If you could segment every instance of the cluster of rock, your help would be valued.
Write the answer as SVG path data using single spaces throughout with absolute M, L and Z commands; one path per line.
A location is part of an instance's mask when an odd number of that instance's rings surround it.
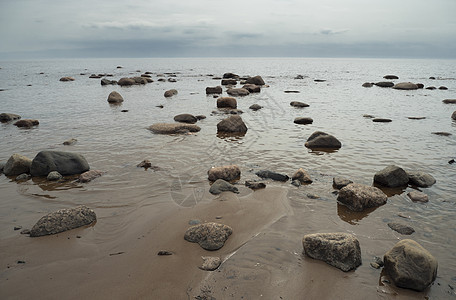
M 35 126 L 39 125 L 39 121 L 35 119 L 21 119 L 21 116 L 16 114 L 10 113 L 1 113 L 0 116 L 0 122 L 3 123 L 8 123 L 14 121 L 13 125 L 18 126 L 16 127 L 22 128 L 29 129 Z
M 423 89 L 424 85 L 421 83 L 404 82 L 396 83 L 389 81 L 381 81 L 376 83 L 372 82 L 366 82 L 362 84 L 363 87 L 367 87 L 368 88 L 374 86 L 374 85 L 379 87 L 386 88 L 391 88 L 399 90 L 412 90 Z M 399 79 L 399 77 L 395 75 L 386 75 L 382 78 L 392 80 Z M 428 86 L 430 87 L 426 87 L 426 89 L 430 90 L 434 90 L 438 88 L 433 86 Z M 438 89 L 443 90 L 447 90 L 448 88 L 444 86 L 440 86 Z

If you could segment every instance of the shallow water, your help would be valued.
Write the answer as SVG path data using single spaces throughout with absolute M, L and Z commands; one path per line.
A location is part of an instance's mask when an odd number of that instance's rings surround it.
M 11 243 L 20 236 L 13 226 L 31 227 L 44 213 L 61 208 L 84 204 L 96 210 L 98 221 L 86 243 L 98 245 L 124 239 L 130 234 L 136 234 L 147 220 L 158 220 L 164 211 L 210 202 L 213 197 L 208 192 L 207 171 L 209 167 L 233 163 L 239 165 L 242 171 L 241 183 L 249 179 L 256 179 L 255 170 L 268 169 L 290 175 L 300 167 L 307 169 L 315 182 L 297 189 L 289 184 L 269 183 L 289 189 L 287 200 L 292 212 L 265 230 L 260 243 L 248 243 L 233 258 L 243 251 L 261 251 L 278 243 L 290 246 L 293 253 L 301 253 L 300 238 L 308 232 L 302 220 L 312 215 L 320 226 L 326 220 L 333 225 L 311 227 L 313 232 L 340 230 L 360 235 L 363 252 L 363 266 L 355 273 L 367 280 L 352 279 L 368 296 L 372 287 L 379 296 L 379 271 L 370 269 L 369 262 L 374 255 L 382 255 L 399 239 L 412 237 L 439 259 L 438 283 L 424 294 L 438 298 L 453 293 L 448 285 L 456 286 L 455 242 L 456 232 L 455 166 L 447 163 L 456 156 L 456 125 L 450 117 L 456 105 L 443 104 L 442 100 L 456 98 L 456 60 L 310 59 L 260 58 L 230 59 L 120 59 L 0 62 L 0 112 L 16 113 L 25 118 L 39 119 L 40 125 L 32 129 L 19 129 L 11 124 L 0 124 L 0 161 L 5 162 L 13 152 L 33 158 L 40 150 L 60 150 L 82 153 L 92 168 L 106 171 L 105 175 L 88 184 L 75 183 L 70 177 L 67 182 L 56 184 L 39 179 L 17 182 L 2 175 L 0 179 L 0 241 Z M 412 188 L 392 193 L 387 204 L 364 215 L 353 214 L 337 204 L 331 185 L 333 175 L 342 175 L 360 183 L 371 185 L 374 173 L 391 164 L 397 164 L 407 170 L 425 170 L 437 179 L 436 185 L 423 190 L 431 200 L 425 204 L 411 202 L 405 194 Z M 263 88 L 261 93 L 238 98 L 238 108 L 244 111 L 242 117 L 249 129 L 244 137 L 226 138 L 217 136 L 216 124 L 226 116 L 211 113 L 216 110 L 215 98 L 205 95 L 205 87 L 220 85 L 220 80 L 211 79 L 231 71 L 240 75 L 261 75 L 269 87 Z M 174 116 L 181 113 L 208 116 L 197 123 L 203 130 L 193 135 L 154 135 L 146 128 L 156 122 L 172 122 Z M 449 90 L 432 90 L 402 91 L 377 87 L 363 88 L 362 83 L 383 81 L 386 74 L 398 75 L 401 81 L 421 82 L 426 86 L 446 86 Z M 311 151 L 304 147 L 307 137 L 317 129 L 335 135 L 343 144 L 341 149 L 332 153 Z M 142 74 L 147 71 L 152 72 L 153 83 L 135 87 L 101 86 L 100 79 L 87 78 L 93 73 L 110 73 L 114 79 Z M 275 270 L 278 263 L 304 277 L 293 259 L 265 256 L 257 259 L 266 269 Z M 402 236 L 390 230 L 385 223 L 390 221 L 399 221 L 415 227 L 416 233 L 410 236 Z M 109 92 L 117 90 L 125 100 L 120 106 L 109 105 L 106 100 Z M 177 83 L 158 82 L 158 74 L 176 73 Z M 161 169 L 154 171 L 135 167 L 145 158 Z M 295 117 L 311 117 L 315 121 L 310 125 L 299 125 L 292 123 Z M 392 119 L 392 123 L 374 123 L 363 114 Z M 289 106 L 290 101 L 307 102 L 311 107 L 300 109 Z M 180 93 L 169 99 L 163 97 L 164 91 L 175 87 Z M 255 102 L 264 107 L 255 113 L 247 108 Z M 75 137 L 78 141 L 74 146 L 63 146 L 62 142 Z M 72 76 L 77 80 L 71 82 L 60 82 L 59 77 Z M 268 238 L 267 231 L 273 236 L 284 232 L 291 233 L 277 238 Z M 450 132 L 451 136 L 437 136 L 431 132 Z M 286 277 L 285 273 L 269 271 L 272 276 Z M 319 199 L 308 199 L 307 193 L 319 194 Z M 242 196 L 252 192 L 240 186 Z M 422 120 L 411 120 L 407 117 L 427 117 Z M 397 214 L 410 215 L 410 219 L 401 218 Z M 398 289 L 398 294 L 408 296 L 407 292 Z M 293 79 L 298 74 L 304 75 L 304 79 Z M 284 93 L 292 89 L 301 93 Z

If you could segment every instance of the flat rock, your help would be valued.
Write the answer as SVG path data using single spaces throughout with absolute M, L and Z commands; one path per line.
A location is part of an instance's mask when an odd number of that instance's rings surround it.
M 432 132 L 432 134 L 440 136 L 451 136 L 452 134 L 448 132 Z
M 292 176 L 292 181 L 297 180 L 301 183 L 311 183 L 313 182 L 310 176 L 307 171 L 301 168 L 299 168 Z
M 25 156 L 15 153 L 8 160 L 5 165 L 3 169 L 3 173 L 7 176 L 14 176 L 19 175 L 25 173 L 30 173 L 31 163 L 32 165 L 32 160 L 29 158 Z
M 206 87 L 206 93 L 207 95 L 212 94 L 222 94 L 223 90 L 222 92 L 222 88 L 221 86 L 218 86 L 214 87 Z
M 294 107 L 300 108 L 309 107 L 309 105 L 305 103 L 297 101 L 293 101 L 289 103 L 291 104 L 290 105 Z
M 175 89 L 171 89 L 166 91 L 165 90 L 164 97 L 171 97 L 178 94 L 178 91 Z
M 261 91 L 261 87 L 259 85 L 251 84 L 246 84 L 241 87 L 249 91 L 249 93 L 260 93 Z
M 294 123 L 297 124 L 305 125 L 307 124 L 311 124 L 313 123 L 313 119 L 309 117 L 298 117 L 294 119 Z
M 345 272 L 355 269 L 362 263 L 361 256 L 361 251 L 359 242 L 355 236 L 345 233 L 317 233 L 315 234 L 309 234 L 304 236 L 302 242 L 305 254 L 314 259 L 321 260 L 332 266 L 336 267 Z
M 82 183 L 86 183 L 91 181 L 103 175 L 105 173 L 99 170 L 91 170 L 81 174 L 78 179 L 78 181 Z
M 66 76 L 67 77 L 63 77 L 59 79 L 59 81 L 64 82 L 72 81 L 76 80 L 72 77 Z
M 456 104 L 456 99 L 446 99 L 442 101 L 443 103 L 448 104 Z M 0 119 L 1 121 L 1 117 Z
M 395 165 L 391 165 L 378 172 L 374 175 L 374 182 L 386 187 L 402 187 L 407 185 L 409 181 L 409 177 L 407 173 L 403 169 Z
M 362 84 L 362 87 L 370 88 L 371 87 L 375 84 L 374 83 L 366 82 Z
M 421 171 L 408 171 L 405 173 L 407 173 L 409 180 L 409 184 L 419 187 L 426 188 L 431 186 L 435 184 L 436 183 L 436 179 L 431 175 L 425 172 Z
M 227 92 L 230 96 L 246 96 L 250 94 L 250 93 L 247 89 L 241 88 L 230 88 L 232 89 L 228 89 Z
M 9 113 L 1 113 L 0 116 L 0 122 L 9 122 L 11 121 L 20 119 L 21 117 L 20 115 Z
M 398 83 L 393 86 L 393 89 L 404 90 L 414 90 L 418 89 L 418 86 L 416 84 L 409 82 L 400 82 L 402 83 Z
M 236 165 L 225 165 L 227 166 L 213 167 L 208 170 L 208 180 L 211 181 L 215 181 L 218 179 L 222 179 L 229 182 L 234 180 L 238 180 L 241 176 L 241 172 L 240 168 Z
M 382 77 L 385 79 L 391 80 L 398 79 L 399 79 L 399 77 L 395 75 L 386 75 Z
M 384 270 L 389 276 L 395 285 L 399 287 L 411 289 L 418 291 L 423 291 L 430 286 L 432 282 L 436 279 L 438 263 L 434 256 L 419 244 L 412 240 L 407 239 L 400 241 L 390 250 L 384 255 Z
M 225 242 L 232 233 L 233 232 L 232 228 L 226 225 L 217 223 L 210 222 L 192 226 L 188 228 L 184 236 L 184 239 L 190 242 L 197 243 L 205 250 L 217 250 L 223 247 Z
M 120 103 L 124 101 L 123 97 L 117 92 L 116 91 L 112 91 L 109 95 L 107 101 L 110 103 Z
M 375 118 L 371 121 L 381 123 L 387 123 L 392 122 L 392 120 L 387 118 Z
M 121 78 L 120 80 L 119 78 L 118 85 L 123 86 L 128 86 L 135 85 L 136 83 L 134 79 L 130 78 Z
M 289 179 L 289 177 L 287 175 L 267 170 L 262 170 L 255 173 L 258 177 L 270 179 L 277 181 L 288 181 Z
M 381 206 L 387 202 L 387 195 L 385 194 L 378 188 L 361 184 L 351 183 L 341 189 L 339 192 L 337 200 L 341 203 L 347 206 L 350 210 L 355 211 L 362 211 L 367 208 Z
M 261 109 L 263 107 L 258 104 L 254 104 L 250 106 L 249 109 L 256 111 Z
M 425 203 L 429 201 L 428 195 L 427 195 L 424 193 L 417 191 L 412 191 L 406 194 L 412 201 L 416 202 L 420 202 Z
M 33 227 L 30 232 L 30 237 L 37 237 L 47 235 L 55 234 L 76 228 L 94 223 L 97 219 L 94 211 L 83 205 L 74 208 L 66 209 L 62 209 L 55 212 L 50 213 L 42 217 Z
M 236 109 L 237 107 L 237 101 L 235 98 L 231 97 L 221 97 L 217 99 L 217 108 L 229 108 Z
M 202 129 L 200 127 L 194 124 L 178 123 L 157 123 L 152 125 L 148 128 L 148 129 L 157 134 L 180 134 L 192 132 L 198 132 Z
M 237 80 L 235 79 L 222 79 L 221 81 L 221 85 L 235 85 L 237 84 Z
M 389 88 L 394 86 L 394 83 L 392 82 L 379 82 L 375 83 L 375 85 L 380 87 Z
M 337 189 L 341 189 L 349 184 L 353 183 L 354 182 L 350 180 L 339 176 L 337 176 L 333 178 L 333 187 Z
M 236 193 L 239 193 L 238 188 L 226 181 L 222 179 L 218 179 L 214 182 L 213 182 L 210 188 L 209 192 L 212 194 L 217 195 L 223 192 L 228 191 Z
M 305 147 L 312 149 L 337 149 L 341 148 L 342 144 L 341 143 L 338 139 L 331 135 L 324 132 L 318 131 L 316 131 L 308 138 L 306 144 L 305 142 Z
M 199 268 L 206 271 L 213 271 L 217 269 L 221 264 L 221 259 L 218 257 L 212 257 L 204 256 L 202 257 L 203 261 L 203 264 Z
M 197 122 L 198 121 L 196 117 L 190 114 L 186 114 L 181 114 L 177 115 L 174 117 L 174 121 L 184 123 L 193 124 Z
M 217 124 L 217 132 L 228 133 L 246 133 L 248 129 L 247 128 L 241 117 L 237 115 L 233 115 L 229 117 L 228 118 L 221 121 Z
M 31 128 L 31 127 L 39 125 L 39 121 L 35 119 L 23 119 L 18 121 L 13 124 L 14 125 L 18 127 L 25 128 Z
M 266 184 L 262 182 L 250 181 L 245 181 L 245 186 L 253 190 L 261 189 L 266 188 Z
M 412 228 L 412 227 L 398 223 L 392 222 L 391 222 L 387 224 L 391 229 L 401 234 L 406 235 L 410 235 L 416 231 Z

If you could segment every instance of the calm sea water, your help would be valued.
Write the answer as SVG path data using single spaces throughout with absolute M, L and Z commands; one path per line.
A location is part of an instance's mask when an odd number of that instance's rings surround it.
M 76 60 L 0 61 L 0 112 L 16 113 L 25 118 L 39 119 L 40 126 L 25 130 L 9 124 L 0 124 L 0 161 L 5 162 L 14 152 L 33 158 L 40 150 L 57 150 L 77 152 L 84 155 L 92 168 L 106 171 L 105 175 L 89 184 L 82 185 L 70 181 L 58 184 L 35 179 L 19 183 L 2 175 L 0 179 L 0 240 L 13 238 L 19 234 L 11 229 L 16 225 L 31 226 L 43 213 L 83 203 L 96 210 L 105 240 L 109 238 L 108 232 L 121 234 L 140 217 L 142 208 L 168 205 L 193 206 L 210 198 L 206 172 L 212 166 L 235 163 L 241 167 L 243 179 L 255 179 L 254 171 L 266 169 L 289 174 L 301 167 L 309 171 L 314 180 L 312 185 L 297 189 L 288 184 L 273 183 L 290 189 L 289 199 L 295 216 L 308 210 L 308 206 L 295 204 L 300 201 L 319 206 L 322 216 L 330 216 L 346 224 L 346 230 L 356 233 L 363 224 L 375 221 L 386 226 L 385 222 L 401 220 L 397 213 L 412 215 L 411 220 L 405 220 L 418 231 L 411 237 L 433 251 L 441 264 L 439 274 L 446 284 L 455 284 L 456 208 L 456 165 L 447 164 L 449 160 L 456 157 L 456 124 L 450 119 L 456 105 L 443 104 L 442 100 L 456 97 L 456 60 L 326 59 L 282 58 L 194 58 L 190 59 L 98 59 Z M 336 207 L 331 185 L 332 176 L 341 175 L 360 183 L 371 185 L 374 173 L 391 164 L 396 164 L 407 170 L 423 170 L 433 175 L 438 182 L 430 188 L 422 190 L 431 198 L 427 204 L 413 203 L 405 196 L 409 189 L 391 194 L 388 203 L 367 216 L 346 218 Z M 240 75 L 261 75 L 269 87 L 263 88 L 261 93 L 238 98 L 238 108 L 244 111 L 242 117 L 249 129 L 245 137 L 223 138 L 216 135 L 216 124 L 226 116 L 215 114 L 217 100 L 205 94 L 205 87 L 220 85 L 220 81 L 212 78 L 231 71 Z M 181 112 L 208 116 L 197 124 L 203 129 L 195 135 L 154 135 L 146 128 L 156 122 L 173 122 L 173 117 Z M 332 153 L 314 152 L 304 147 L 307 137 L 317 129 L 334 135 L 344 144 L 340 150 Z M 393 82 L 409 81 L 435 87 L 446 86 L 448 90 L 430 90 L 402 91 L 379 87 L 363 88 L 362 83 L 384 81 L 383 75 L 394 74 L 401 78 Z M 137 76 L 147 71 L 152 72 L 153 83 L 134 87 L 100 86 L 100 79 L 90 79 L 88 75 L 103 73 L 114 74 L 109 79 Z M 120 106 L 112 106 L 107 103 L 107 95 L 115 89 L 126 99 Z M 162 170 L 148 172 L 135 166 L 144 159 L 148 159 Z M 158 82 L 158 74 L 175 73 L 177 82 Z M 293 119 L 300 116 L 314 118 L 311 125 L 295 125 Z M 363 114 L 392 119 L 392 123 L 374 123 Z M 288 105 L 292 101 L 300 101 L 310 104 L 309 108 L 297 109 Z M 172 88 L 178 89 L 178 95 L 169 99 L 164 98 L 163 92 Z M 76 137 L 78 141 L 74 146 L 62 146 L 63 141 Z M 255 102 L 264 107 L 255 113 L 247 108 Z M 308 191 L 320 195 L 320 199 L 310 199 L 304 196 Z M 73 76 L 74 82 L 59 82 L 62 76 Z M 451 136 L 438 136 L 432 132 L 449 132 Z M 240 186 L 242 195 L 252 192 Z M 427 117 L 422 120 L 412 120 L 407 117 Z M 299 222 L 289 226 L 297 230 Z M 294 79 L 299 73 L 305 79 Z M 284 93 L 291 89 L 300 93 Z

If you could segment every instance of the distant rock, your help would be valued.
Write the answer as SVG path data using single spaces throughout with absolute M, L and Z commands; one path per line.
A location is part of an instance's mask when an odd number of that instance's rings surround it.
M 246 84 L 241 87 L 249 91 L 249 93 L 260 93 L 261 91 L 261 87 L 257 85 L 253 84 Z
M 313 182 L 308 172 L 301 168 L 299 168 L 292 176 L 292 180 L 297 180 L 301 183 L 311 183 Z
M 403 83 L 398 83 L 393 86 L 393 89 L 404 90 L 414 90 L 418 89 L 418 86 L 416 84 L 409 82 L 401 82 Z
M 456 99 L 446 99 L 442 101 L 443 103 L 448 104 L 456 104 Z M 0 121 L 1 119 L 1 114 L 0 116 Z
M 7 176 L 14 176 L 19 175 L 25 173 L 30 173 L 30 168 L 32 163 L 31 159 L 25 156 L 15 153 L 8 160 L 5 165 L 3 169 L 3 173 Z
M 298 75 L 293 78 L 295 79 L 304 79 L 304 76 L 302 75 Z
M 211 181 L 215 181 L 218 179 L 222 179 L 229 182 L 232 181 L 237 180 L 241 177 L 241 172 L 240 168 L 236 165 L 225 165 L 227 166 L 213 167 L 208 170 L 208 180 Z
M 107 101 L 110 103 L 120 103 L 124 101 L 123 97 L 117 92 L 116 91 L 112 91 L 109 95 Z
M 409 184 L 419 187 L 426 188 L 431 186 L 436 183 L 436 182 L 435 178 L 431 175 L 427 173 L 420 171 L 407 171 L 408 176 L 409 180 Z
M 392 120 L 387 118 L 375 118 L 371 121 L 381 123 L 387 123 L 392 122 Z
M 222 79 L 221 81 L 221 85 L 235 85 L 237 84 L 237 80 L 235 79 Z
M 217 195 L 223 192 L 228 191 L 236 193 L 239 193 L 238 188 L 226 181 L 222 179 L 217 179 L 211 186 L 209 192 L 212 194 Z
M 266 188 L 266 184 L 262 182 L 250 181 L 245 181 L 245 186 L 249 188 L 254 190 Z
M 415 120 L 422 120 L 427 118 L 425 117 L 408 117 L 408 119 Z
M 146 78 L 142 77 L 133 77 L 130 79 L 132 79 L 136 82 L 134 83 L 138 85 L 142 84 L 146 84 L 150 81 Z
M 332 266 L 333 266 L 345 272 L 356 269 L 362 263 L 361 256 L 361 251 L 359 242 L 355 236 L 347 233 L 317 233 L 315 234 L 309 234 L 304 236 L 302 242 L 305 254 L 314 259 L 321 260 Z
M 89 78 L 94 79 L 98 79 L 102 77 L 102 75 L 91 74 L 89 77 Z
M 20 115 L 9 113 L 1 113 L 0 116 L 0 122 L 9 122 L 11 121 L 20 119 L 21 117 Z
M 235 98 L 231 97 L 221 97 L 217 99 L 217 108 L 231 108 L 236 109 L 237 107 L 237 101 Z
M 294 119 L 294 123 L 297 124 L 305 125 L 307 124 L 311 124 L 313 123 L 313 119 L 309 117 L 298 117 Z
M 296 90 L 285 90 L 284 93 L 300 93 L 300 91 Z
M 319 82 L 317 83 L 326 82 L 326 80 L 322 79 L 314 79 L 314 82 Z
M 32 176 L 46 176 L 52 171 L 57 171 L 64 176 L 69 175 L 80 174 L 89 170 L 90 168 L 88 163 L 82 155 L 74 153 L 59 151 L 42 151 L 37 154 L 33 160 L 30 168 L 30 172 Z
M 412 191 L 407 194 L 407 196 L 414 202 L 420 202 L 425 203 L 429 201 L 428 195 L 425 194 L 425 193 L 417 191 Z
M 195 116 L 198 121 L 201 120 L 206 119 L 206 116 L 204 115 L 197 115 Z
M 25 181 L 30 179 L 31 177 L 31 175 L 24 173 L 19 175 L 14 179 L 17 181 Z
M 341 189 L 351 183 L 353 183 L 354 182 L 350 180 L 339 176 L 337 176 L 333 178 L 333 187 L 337 189 Z
M 130 78 L 121 78 L 120 80 L 119 78 L 118 85 L 123 86 L 131 86 L 136 84 L 136 81 L 134 79 Z
M 39 121 L 35 119 L 23 119 L 14 123 L 15 126 L 22 128 L 30 128 L 34 126 L 38 126 L 39 125 Z
M 386 75 L 382 77 L 385 79 L 391 80 L 398 79 L 399 79 L 399 77 L 395 75 Z
M 451 118 L 454 120 L 456 120 L 456 112 L 455 110 L 452 114 Z
M 214 87 L 206 87 L 206 93 L 207 95 L 212 94 L 222 94 L 223 90 L 222 92 L 222 88 L 221 86 L 218 86 Z
M 368 114 L 364 114 L 363 116 L 364 118 L 373 119 L 375 118 L 375 116 Z
M 199 268 L 206 271 L 213 271 L 217 269 L 221 264 L 222 260 L 218 257 L 212 257 L 204 256 L 202 257 L 203 261 L 203 264 Z
M 347 206 L 350 210 L 355 211 L 362 211 L 367 208 L 381 206 L 387 202 L 387 196 L 378 188 L 361 184 L 351 183 L 341 189 L 339 192 L 337 200 L 341 203 Z
M 261 76 L 257 75 L 258 76 L 251 77 L 246 80 L 247 85 L 248 84 L 252 84 L 260 86 L 265 85 L 265 83 Z
M 246 96 L 250 94 L 250 93 L 247 89 L 241 88 L 230 88 L 232 89 L 228 89 L 227 92 L 230 96 Z
M 250 106 L 249 109 L 256 111 L 261 109 L 263 107 L 258 104 L 254 104 Z
M 178 94 L 178 91 L 175 89 L 171 89 L 166 91 L 165 90 L 164 97 L 171 97 Z
M 425 88 L 428 90 L 436 90 L 436 87 L 432 86 L 430 86 Z
M 306 144 L 305 142 L 305 147 L 312 149 L 337 149 L 341 148 L 342 144 L 341 143 L 338 139 L 331 135 L 324 132 L 318 131 L 316 131 L 308 138 Z
M 65 77 L 60 78 L 60 80 L 58 81 L 65 82 L 72 81 L 76 80 L 72 77 L 67 77 L 69 76 Z
M 217 132 L 228 133 L 242 133 L 242 134 L 246 133 L 248 129 L 247 128 L 241 117 L 237 115 L 233 115 L 229 117 L 228 118 L 221 121 L 217 124 Z
M 440 85 L 439 90 L 447 90 L 449 89 L 445 86 L 441 86 Z
M 394 86 L 394 83 L 392 82 L 379 82 L 375 83 L 375 85 L 380 87 L 389 88 Z
M 398 223 L 392 222 L 391 222 L 387 224 L 391 229 L 403 235 L 410 235 L 416 231 L 412 228 L 412 227 Z
M 420 83 L 416 83 L 416 84 L 418 88 L 419 89 L 423 89 L 424 88 L 424 84 Z
M 302 108 L 305 107 L 309 107 L 309 105 L 305 103 L 297 101 L 293 101 L 289 103 L 291 104 L 290 105 L 294 107 Z
M 374 175 L 374 182 L 382 186 L 389 187 L 400 187 L 407 186 L 409 179 L 408 175 L 403 169 L 395 165 L 391 165 L 378 172 Z
M 234 73 L 228 72 L 229 73 L 224 73 L 223 76 L 224 79 L 230 79 L 228 78 L 235 79 L 239 79 L 239 75 L 238 75 Z
M 91 170 L 81 174 L 78 179 L 79 182 L 83 183 L 87 183 L 103 175 L 105 173 L 99 170 Z
M 83 226 L 89 225 L 95 222 L 97 218 L 95 212 L 87 207 L 83 205 L 74 208 L 66 209 L 61 209 L 55 212 L 50 213 L 42 217 L 33 227 L 30 232 L 30 237 L 37 237 L 47 235 L 55 234 Z
M 256 175 L 264 179 L 264 178 L 271 179 L 277 181 L 288 181 L 289 179 L 289 177 L 287 175 L 267 170 L 262 170 L 255 173 Z
M 50 181 L 57 181 L 63 178 L 63 177 L 59 172 L 55 171 L 51 171 L 47 176 L 47 180 Z
M 176 82 L 178 81 L 174 78 L 168 78 L 168 82 Z
M 196 117 L 190 114 L 179 114 L 174 117 L 174 121 L 182 123 L 194 124 L 195 123 L 198 121 Z
M 375 84 L 374 83 L 366 82 L 362 84 L 362 87 L 370 88 L 371 87 Z
M 438 263 L 434 256 L 419 244 L 411 239 L 406 239 L 401 241 L 400 241 L 390 250 L 384 255 L 384 271 L 391 279 L 396 286 L 411 289 L 418 291 L 423 291 L 430 286 L 437 276 Z
M 144 160 L 137 165 L 137 167 L 141 167 L 146 169 L 152 167 L 152 162 L 151 164 L 150 160 L 146 160 L 148 159 Z
M 209 223 L 205 223 L 192 226 L 188 228 L 184 236 L 184 239 L 190 242 L 197 243 L 205 250 L 217 250 L 223 247 L 225 242 L 232 233 L 233 232 L 232 228 L 226 225 L 211 222 Z
M 102 79 L 101 80 L 101 84 L 102 86 L 109 85 L 117 85 L 117 81 L 113 80 L 109 80 L 104 78 Z
M 194 124 L 176 123 L 157 123 L 152 125 L 148 128 L 148 129 L 157 134 L 184 134 L 194 132 L 198 132 L 202 129 L 200 127 Z
M 63 145 L 68 145 L 66 146 L 73 145 L 77 142 L 77 139 L 73 138 L 72 138 L 68 140 L 63 142 Z

